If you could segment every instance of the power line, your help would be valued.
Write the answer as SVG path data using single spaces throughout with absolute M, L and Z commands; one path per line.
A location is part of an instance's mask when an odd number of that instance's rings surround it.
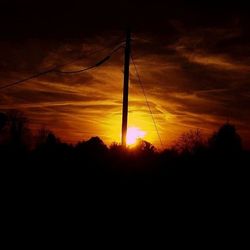
M 17 81 L 12 83 L 8 84 L 5 85 L 0 87 L 0 91 L 1 90 L 14 86 L 19 84 L 30 80 L 38 77 L 45 74 L 52 72 L 55 69 L 52 69 L 45 71 L 35 74 L 31 76 Z
M 38 77 L 42 75 L 44 75 L 50 73 L 54 71 L 58 68 L 66 66 L 71 64 L 85 57 L 86 56 L 81 56 L 64 64 L 61 64 L 56 66 L 51 69 L 44 71 L 38 73 L 31 76 L 17 81 L 0 87 L 0 90 L 14 86 L 19 84 L 30 80 Z M 97 51 L 96 51 L 90 54 L 90 55 L 95 54 L 103 50 L 105 50 L 105 48 L 102 49 Z
M 83 56 L 80 56 L 75 59 L 70 61 L 63 64 L 61 64 L 55 67 L 53 71 L 54 71 L 58 68 L 61 68 L 71 64 L 85 58 L 87 56 L 85 55 L 81 55 Z M 108 49 L 106 48 L 103 48 L 96 50 L 93 52 L 87 55 L 89 56 L 91 56 L 104 51 Z M 121 41 L 121 37 L 112 47 L 116 47 L 115 48 L 119 46 L 123 46 L 121 45 L 124 44 L 124 41 Z M 119 45 L 116 45 L 117 44 Z
M 79 57 L 66 63 L 58 65 L 48 70 L 42 71 L 23 79 L 15 81 L 15 82 L 7 84 L 3 86 L 0 86 L 0 90 L 1 90 L 26 82 L 30 80 L 38 77 L 52 72 L 63 73 L 78 73 L 86 71 L 99 66 L 109 59 L 117 50 L 121 48 L 123 43 L 115 47 L 115 49 L 106 57 L 100 61 L 96 63 L 96 64 L 82 70 L 75 72 L 62 72 L 58 70 L 57 69 L 71 64 L 81 59 L 86 57 L 86 55 L 82 56 Z M 102 51 L 106 50 L 106 48 L 104 48 L 89 54 L 92 55 Z
M 116 46 L 118 47 L 114 49 L 110 54 L 99 61 L 93 65 L 83 69 L 75 71 L 66 71 L 54 70 L 54 72 L 55 72 L 63 74 L 74 74 L 81 73 L 100 66 L 111 58 L 111 56 L 121 48 L 123 47 L 121 43 L 120 45 Z
M 154 118 L 153 113 L 148 100 L 145 89 L 141 80 L 141 78 L 139 74 L 139 72 L 135 63 L 132 55 L 131 54 L 131 59 L 134 67 L 135 69 L 136 74 L 140 85 L 146 102 L 148 109 L 152 118 L 153 123 L 159 139 L 162 149 L 164 148 L 163 145 L 160 135 L 156 122 Z

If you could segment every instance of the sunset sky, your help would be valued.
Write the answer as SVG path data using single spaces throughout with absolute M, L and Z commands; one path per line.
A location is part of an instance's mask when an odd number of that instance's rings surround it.
M 0 87 L 4 85 L 73 60 L 83 55 L 82 59 L 62 68 L 68 71 L 81 69 L 93 65 L 111 52 L 115 46 L 125 40 L 124 29 L 128 22 L 132 29 L 132 54 L 137 67 L 164 146 L 170 145 L 182 132 L 199 128 L 205 135 L 210 134 L 225 122 L 229 121 L 234 124 L 243 138 L 244 145 L 250 149 L 250 20 L 248 8 L 239 2 L 221 2 L 216 4 L 209 1 L 173 1 L 105 1 L 90 3 L 83 1 L 52 1 L 29 1 L 1 1 L 0 18 Z M 74 143 L 97 135 L 108 144 L 114 141 L 120 141 L 123 79 L 123 49 L 115 53 L 109 61 L 97 68 L 80 74 L 64 75 L 54 72 L 10 88 L 0 90 L 0 111 L 15 109 L 21 110 L 28 116 L 31 128 L 38 129 L 43 125 L 52 130 L 65 141 Z M 142 91 L 138 82 L 133 65 L 131 64 L 129 103 L 129 127 L 135 127 L 145 131 L 145 139 L 159 147 L 159 140 Z

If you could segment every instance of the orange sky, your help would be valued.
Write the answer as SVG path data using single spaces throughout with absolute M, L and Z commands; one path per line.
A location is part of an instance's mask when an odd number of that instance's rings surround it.
M 105 65 L 82 74 L 70 75 L 61 75 L 57 73 L 51 73 L 16 87 L 10 88 L 1 92 L 1 110 L 12 108 L 23 110 L 30 120 L 31 128 L 39 128 L 42 124 L 51 129 L 64 140 L 74 142 L 98 135 L 108 144 L 114 141 L 120 141 L 122 100 L 123 72 L 123 51 L 119 50 Z M 190 81 L 199 81 L 199 79 L 192 80 L 175 56 L 180 56 L 189 62 L 206 67 L 208 71 L 216 69 L 222 70 L 224 75 L 217 77 L 223 77 L 227 74 L 238 74 L 238 70 L 249 76 L 249 66 L 220 55 L 207 55 L 201 52 L 191 53 L 186 51 L 187 42 L 183 37 L 171 48 L 177 55 L 147 53 L 143 54 L 140 50 L 140 46 L 152 46 L 151 41 L 135 37 L 133 53 L 140 74 L 145 87 L 146 92 L 162 141 L 166 146 L 172 143 L 181 133 L 190 129 L 200 128 L 206 134 L 212 133 L 221 124 L 229 118 L 244 134 L 249 132 L 242 119 L 235 119 L 236 112 L 245 112 L 241 110 L 235 110 L 226 104 L 234 98 L 233 89 L 237 90 L 236 86 L 231 88 L 225 88 L 225 82 L 218 82 L 218 86 L 201 86 Z M 86 58 L 62 69 L 65 70 L 76 70 L 92 64 L 108 54 L 112 47 L 108 44 L 102 44 L 102 38 L 96 37 L 93 43 L 62 44 L 47 54 L 39 63 L 39 69 L 44 70 L 54 65 L 71 59 L 77 52 L 86 53 Z M 132 64 L 129 97 L 129 111 L 128 126 L 137 127 L 146 132 L 145 139 L 159 147 L 159 140 L 154 125 Z M 1 84 L 30 75 L 31 70 L 25 73 L 13 72 L 5 72 L 5 81 L 1 80 Z M 26 45 L 30 54 L 38 52 L 41 40 L 29 40 Z M 96 55 L 88 57 L 87 55 L 92 51 L 106 47 L 110 48 Z M 226 95 L 229 90 L 232 96 Z M 113 35 L 111 41 L 117 37 Z M 162 43 L 162 50 L 166 49 Z M 35 57 L 30 59 L 36 61 Z
M 146 13 L 141 21 L 136 14 L 134 21 L 138 28 L 133 32 L 132 53 L 146 91 L 147 97 L 164 146 L 168 146 L 182 133 L 191 129 L 201 129 L 205 135 L 211 134 L 221 125 L 228 120 L 234 124 L 244 139 L 244 144 L 250 148 L 250 89 L 249 85 L 250 73 L 250 52 L 248 27 L 242 16 L 230 16 L 226 19 L 220 13 L 211 19 L 210 11 L 204 20 L 199 13 L 181 12 L 183 16 L 173 17 L 169 9 L 168 18 L 162 15 L 162 19 L 157 18 L 163 12 L 155 12 L 153 22 Z M 110 60 L 100 67 L 81 74 L 69 75 L 61 75 L 57 73 L 51 73 L 17 86 L 0 91 L 0 111 L 5 111 L 9 109 L 20 109 L 28 116 L 31 128 L 36 129 L 45 126 L 53 131 L 64 140 L 73 143 L 95 136 L 101 137 L 107 145 L 115 141 L 120 141 L 122 101 L 123 73 L 123 50 L 118 50 Z M 65 26 L 58 25 L 57 20 L 51 11 L 52 28 L 58 27 L 57 32 L 64 32 L 52 37 L 51 33 L 35 36 L 31 31 L 33 26 L 28 27 L 29 34 L 25 36 L 18 35 L 14 37 L 0 38 L 0 86 L 7 84 L 74 59 L 82 55 L 86 57 L 62 69 L 68 71 L 81 69 L 92 65 L 109 54 L 116 44 L 124 39 L 123 29 L 97 29 L 100 25 L 99 18 L 93 26 L 91 32 L 87 31 L 80 35 L 66 35 L 68 20 L 78 28 L 82 26 L 78 19 L 58 16 Z M 159 139 L 134 70 L 131 64 L 129 99 L 129 126 L 138 128 L 146 132 L 145 139 L 159 147 Z M 41 22 L 33 17 L 24 21 L 25 27 L 34 20 L 40 28 L 49 28 Z M 69 31 L 79 32 L 71 26 Z M 104 20 L 107 25 L 113 20 Z M 147 12 L 152 9 L 150 3 Z M 112 16 L 118 21 L 117 15 Z M 213 23 L 218 19 L 218 23 Z M 99 53 L 91 54 L 95 51 Z

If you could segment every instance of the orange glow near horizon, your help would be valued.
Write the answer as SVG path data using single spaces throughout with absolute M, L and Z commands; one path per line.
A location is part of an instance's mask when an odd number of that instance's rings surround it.
M 127 131 L 127 138 L 126 136 L 127 144 L 128 146 L 132 146 L 135 145 L 138 139 L 143 139 L 146 133 L 147 132 L 143 131 L 136 127 L 129 127 Z
M 128 122 L 127 145 L 129 146 L 133 146 L 132 144 L 136 143 L 136 139 L 142 139 L 147 141 L 151 143 L 156 147 L 160 147 L 157 134 L 151 117 L 145 110 L 138 110 L 143 106 L 135 105 L 130 105 L 128 108 L 134 112 L 129 112 L 128 118 Z M 94 129 L 99 129 L 100 133 L 96 132 L 104 141 L 109 146 L 112 142 L 121 143 L 121 123 L 122 119 L 121 108 L 121 104 L 119 104 L 114 112 L 108 113 L 99 118 L 103 122 L 99 124 L 100 125 Z M 154 117 L 158 125 L 162 138 L 165 138 L 165 131 L 162 130 L 162 122 L 164 124 L 163 115 L 155 115 Z M 167 134 L 170 129 L 167 129 Z M 170 137 L 168 136 L 168 137 L 170 141 Z

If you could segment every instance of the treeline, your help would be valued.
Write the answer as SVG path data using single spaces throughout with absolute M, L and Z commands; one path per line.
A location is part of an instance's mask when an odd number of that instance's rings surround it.
M 186 132 L 182 135 L 171 148 L 166 149 L 162 152 L 158 152 L 153 145 L 148 142 L 143 140 L 139 140 L 136 146 L 131 149 L 124 149 L 118 144 L 114 143 L 108 147 L 99 137 L 93 137 L 86 141 L 81 141 L 75 145 L 64 143 L 52 132 L 46 128 L 42 128 L 33 136 L 28 126 L 28 120 L 22 112 L 15 110 L 6 113 L 0 113 L 0 147 L 1 169 L 6 171 L 13 170 L 17 170 L 28 175 L 34 174 L 38 177 L 44 176 L 48 177 L 57 175 L 72 178 L 79 178 L 88 180 L 108 178 L 119 180 L 129 177 L 138 178 L 142 178 L 148 181 L 157 180 L 157 182 L 190 181 L 191 179 L 196 181 L 224 176 L 247 175 L 249 163 L 250 155 L 248 151 L 243 150 L 240 136 L 232 124 L 227 123 L 220 127 L 209 139 L 205 140 L 199 130 Z

